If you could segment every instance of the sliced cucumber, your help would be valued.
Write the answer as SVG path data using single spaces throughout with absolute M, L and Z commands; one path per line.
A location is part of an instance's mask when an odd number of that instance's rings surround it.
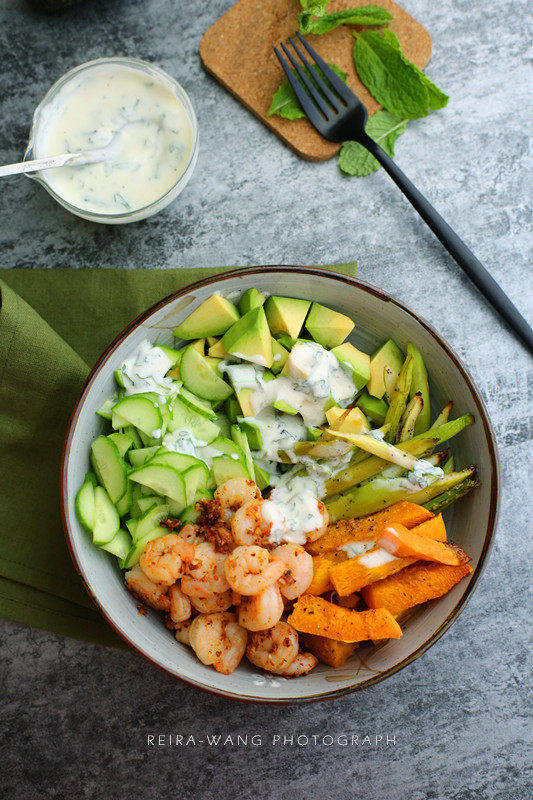
M 155 505 L 158 506 L 165 505 L 165 499 L 159 496 L 155 495 L 150 495 L 145 497 L 139 498 L 136 502 L 141 516 Z
M 166 356 L 171 360 L 171 367 L 175 367 L 180 361 L 182 356 L 183 350 L 178 350 L 161 345 L 156 345 L 159 349 L 163 351 Z
M 107 437 L 116 445 L 120 455 L 123 459 L 128 450 L 132 447 L 134 443 L 132 438 L 128 435 L 124 433 L 120 433 L 114 432 Z
M 236 425 L 231 426 L 231 433 L 233 441 L 237 443 L 243 450 L 245 457 L 245 463 L 251 479 L 254 475 L 254 464 L 250 448 L 247 437 L 243 431 Z
M 169 497 L 178 503 L 182 503 L 182 507 L 187 506 L 184 481 L 180 473 L 172 467 L 160 464 L 149 464 L 131 472 L 129 476 L 132 481 L 136 482 L 148 487 L 158 494 Z
M 93 538 L 94 544 L 101 546 L 108 543 L 114 538 L 120 527 L 120 519 L 117 511 L 113 503 L 105 489 L 98 485 L 94 490 L 94 515 Z
M 137 468 L 141 466 L 150 459 L 160 450 L 160 446 L 154 446 L 150 447 L 142 447 L 139 449 L 129 451 L 128 456 L 129 460 L 133 467 Z
M 192 504 L 185 509 L 180 515 L 180 520 L 184 525 L 189 524 L 195 524 L 200 516 L 200 512 L 196 510 L 195 506 L 196 505 Z
M 94 469 L 89 469 L 86 474 L 84 479 L 84 483 L 90 482 L 93 486 L 97 486 L 98 484 L 98 480 L 93 470 Z
M 143 536 L 163 521 L 169 517 L 169 508 L 167 504 L 160 505 L 154 504 L 137 520 L 137 524 L 132 534 L 134 541 Z
M 247 438 L 249 446 L 253 450 L 260 450 L 263 445 L 261 432 L 259 427 L 253 423 L 247 422 L 241 418 L 238 422 L 240 428 Z
M 75 510 L 79 521 L 87 530 L 92 531 L 94 526 L 95 505 L 94 492 L 95 487 L 91 481 L 86 479 L 84 483 L 77 493 L 75 501 Z
M 91 444 L 91 463 L 99 482 L 106 490 L 113 503 L 117 503 L 126 491 L 127 485 L 127 473 L 126 466 L 120 455 L 115 443 L 105 436 L 100 436 Z
M 245 453 L 241 446 L 231 439 L 219 437 L 212 442 L 210 446 L 217 450 L 220 454 L 229 456 L 237 460 L 237 458 L 245 464 L 246 460 Z M 230 435 L 231 433 L 231 427 L 230 429 Z
M 129 424 L 128 421 L 113 411 L 111 418 L 111 424 L 114 430 L 123 430 L 130 425 Z
M 230 423 L 228 418 L 224 412 L 218 412 L 216 418 L 216 423 L 219 427 L 221 436 L 228 438 L 230 437 Z
M 126 516 L 130 511 L 132 507 L 133 503 L 133 484 L 128 479 L 127 484 L 126 491 L 116 504 L 116 507 L 120 517 Z
M 239 401 L 234 397 L 230 397 L 225 401 L 224 408 L 227 416 L 230 423 L 236 423 L 239 416 L 241 416 L 241 407 Z
M 234 460 L 226 456 L 221 456 L 213 459 L 212 469 L 216 485 L 219 486 L 231 478 L 242 477 L 247 479 L 252 478 L 246 466 L 240 461 Z
M 112 399 L 108 399 L 104 401 L 104 402 L 96 412 L 100 416 L 105 419 L 111 420 L 112 416 L 112 411 L 115 403 Z
M 178 398 L 173 400 L 171 417 L 169 421 L 168 430 L 171 432 L 181 428 L 185 428 L 193 434 L 195 438 L 208 444 L 219 435 L 219 428 L 217 424 L 201 415 L 189 408 Z
M 159 407 L 146 397 L 130 396 L 118 402 L 113 409 L 113 413 L 117 415 L 122 419 L 126 420 L 126 425 L 133 425 L 146 435 L 151 436 L 153 431 L 162 428 L 163 420 Z
M 207 487 L 209 476 L 209 471 L 206 466 L 205 470 L 198 466 L 189 467 L 183 474 L 183 478 L 185 485 L 187 505 L 193 504 L 198 491 L 204 491 Z
M 133 567 L 138 563 L 143 552 L 149 542 L 164 535 L 168 534 L 168 530 L 161 527 L 156 527 L 146 533 L 145 533 L 143 537 L 135 540 L 125 558 L 119 562 L 122 569 L 129 569 Z
M 135 449 L 142 448 L 143 444 L 139 434 L 134 426 L 129 426 L 122 431 L 131 438 L 133 442 L 133 446 Z
M 202 399 L 190 391 L 186 387 L 182 387 L 180 391 L 180 400 L 189 408 L 208 419 L 212 420 L 216 419 L 216 415 L 210 403 Z
M 132 539 L 127 530 L 121 528 L 110 542 L 102 546 L 102 549 L 114 555 L 121 560 L 125 558 L 131 549 L 132 543 Z
M 136 519 L 131 518 L 127 520 L 126 519 L 124 524 L 125 524 L 131 536 L 133 537 L 136 530 L 138 524 L 138 520 Z
M 170 466 L 182 472 L 192 466 L 202 464 L 207 467 L 204 462 L 192 455 L 167 451 L 163 448 L 159 448 L 154 457 L 150 460 L 150 464 L 160 463 Z
M 215 400 L 222 401 L 228 398 L 233 392 L 232 388 L 214 371 L 208 361 L 192 345 L 185 349 L 180 365 L 180 375 L 186 388 L 200 397 L 209 400 Z

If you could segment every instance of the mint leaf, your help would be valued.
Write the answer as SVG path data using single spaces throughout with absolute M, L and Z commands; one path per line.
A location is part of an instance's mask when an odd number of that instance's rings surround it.
M 324 34 L 334 29 L 343 24 L 347 24 L 361 26 L 382 26 L 387 25 L 394 18 L 387 10 L 379 6 L 371 5 L 327 14 L 318 19 L 313 19 L 311 14 L 307 13 L 302 13 L 299 18 L 300 28 L 300 32 L 306 34 Z
M 270 107 L 267 112 L 266 116 L 270 116 L 275 114 L 290 120 L 306 117 L 287 77 L 283 82 L 273 96 Z M 329 65 L 338 76 L 346 83 L 347 75 L 337 66 L 330 63 Z M 312 74 L 304 67 L 305 74 L 312 79 Z M 316 65 L 313 65 L 313 69 L 318 72 L 323 77 Z M 328 81 L 324 78 L 326 84 L 330 85 Z M 316 81 L 313 82 L 316 87 Z
M 365 128 L 367 134 L 383 148 L 390 156 L 394 156 L 394 144 L 398 136 L 405 132 L 407 120 L 399 118 L 385 110 L 379 110 L 369 119 Z M 381 164 L 359 143 L 354 141 L 348 141 L 343 143 L 339 156 L 339 166 L 342 171 L 350 175 L 362 177 L 378 170 Z
M 300 24 L 300 28 L 302 31 L 302 24 L 306 26 L 312 21 L 313 17 L 322 17 L 326 12 L 329 0 L 300 0 L 300 4 L 303 10 L 299 17 Z
M 355 34 L 354 61 L 360 79 L 377 101 L 386 109 L 400 118 L 412 119 L 426 116 L 430 109 L 428 88 L 413 63 L 406 59 L 396 45 L 391 42 L 391 37 L 385 38 L 374 30 Z
M 384 39 L 402 53 L 403 58 L 410 63 L 428 90 L 429 104 L 430 110 L 438 110 L 446 106 L 449 100 L 449 96 L 444 93 L 441 89 L 434 84 L 424 72 L 406 58 L 401 49 L 401 45 L 397 36 L 393 31 L 386 29 L 381 32 Z

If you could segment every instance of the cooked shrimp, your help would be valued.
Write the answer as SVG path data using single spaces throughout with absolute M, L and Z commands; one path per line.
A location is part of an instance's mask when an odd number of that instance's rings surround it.
M 257 632 L 252 634 L 246 650 L 247 659 L 257 667 L 270 671 L 282 669 L 289 667 L 297 656 L 299 644 L 297 631 L 286 622 L 280 621 L 273 627 L 265 631 Z
M 191 596 L 190 601 L 191 605 L 199 612 L 203 614 L 207 614 L 217 612 L 226 612 L 233 604 L 232 591 L 229 589 L 221 593 L 215 593 L 206 598 Z
M 206 599 L 215 594 L 219 594 L 229 589 L 229 584 L 226 577 L 224 567 L 227 556 L 222 553 L 216 553 L 214 546 L 211 542 L 203 542 L 195 547 L 195 556 L 193 561 L 189 563 L 186 574 L 182 578 L 181 587 L 183 592 L 190 597 Z
M 248 503 L 240 507 L 236 512 L 231 522 L 231 528 L 234 541 L 239 545 L 255 545 L 266 546 L 269 542 L 269 537 L 272 527 L 273 520 L 264 513 L 267 509 L 275 506 L 271 502 L 260 499 Z
M 242 506 L 250 502 L 261 498 L 261 492 L 253 480 L 241 478 L 233 478 L 218 487 L 214 494 L 214 496 L 221 508 L 235 511 Z
M 286 569 L 284 562 L 279 559 L 272 558 L 266 549 L 254 545 L 250 546 L 238 546 L 225 560 L 225 571 L 228 582 L 232 589 L 242 595 L 254 595 L 264 590 L 276 582 Z
M 318 659 L 312 654 L 308 652 L 300 652 L 292 662 L 287 666 L 271 670 L 273 673 L 288 677 L 297 677 L 309 673 L 318 663 Z
M 154 582 L 149 579 L 138 564 L 129 571 L 125 573 L 125 579 L 128 590 L 138 599 L 155 609 L 169 612 L 170 608 L 170 599 L 167 593 L 167 587 Z
M 316 528 L 310 531 L 306 531 L 306 538 L 307 542 L 311 542 L 315 541 L 325 534 L 327 530 L 329 523 L 329 516 L 325 504 L 318 500 L 317 502 L 318 510 L 321 516 L 322 520 L 322 524 Z
M 243 597 L 238 609 L 238 620 L 240 625 L 248 630 L 253 631 L 265 630 L 271 628 L 278 623 L 281 618 L 284 609 L 283 602 L 280 591 L 277 584 L 274 584 L 263 591 L 253 596 Z
M 279 580 L 279 584 L 281 592 L 287 599 L 292 600 L 304 593 L 311 583 L 313 578 L 313 561 L 312 557 L 301 545 L 289 543 L 278 546 L 270 553 L 275 557 L 279 558 L 285 563 L 287 568 Z
M 175 583 L 168 591 L 168 595 L 170 600 L 170 618 L 175 623 L 179 623 L 190 618 L 191 614 L 191 603 L 189 599 L 182 591 L 179 583 Z
M 245 653 L 248 635 L 246 630 L 239 625 L 234 614 L 229 612 L 224 613 L 202 614 L 195 618 L 190 627 L 189 634 L 190 644 L 201 662 L 206 665 L 212 665 L 216 671 L 226 675 L 231 673 L 236 669 Z
M 190 629 L 193 620 L 190 619 L 174 625 L 174 633 L 176 640 L 183 644 L 190 645 L 190 639 L 189 637 Z
M 200 527 L 195 524 L 187 524 L 179 531 L 178 536 L 186 541 L 191 543 L 192 545 L 196 545 L 203 541 L 203 538 L 201 534 Z
M 182 576 L 184 569 L 184 564 L 192 560 L 194 556 L 195 548 L 190 542 L 186 542 L 176 534 L 169 534 L 156 538 L 149 542 L 140 558 L 140 567 L 149 579 L 162 585 L 169 586 Z

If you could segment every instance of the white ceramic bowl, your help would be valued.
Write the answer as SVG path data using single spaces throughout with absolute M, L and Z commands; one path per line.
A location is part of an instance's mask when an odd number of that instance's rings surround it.
M 73 410 L 64 445 L 61 486 L 64 527 L 73 559 L 87 588 L 106 619 L 122 637 L 151 662 L 192 685 L 234 699 L 274 703 L 287 703 L 333 698 L 367 687 L 397 672 L 427 650 L 455 620 L 467 602 L 479 578 L 488 555 L 496 523 L 499 495 L 499 470 L 493 432 L 482 399 L 464 365 L 439 335 L 410 309 L 371 286 L 341 275 L 317 269 L 285 267 L 258 267 L 223 274 L 197 282 L 160 301 L 135 320 L 111 343 L 94 367 Z M 391 335 L 403 347 L 409 339 L 422 351 L 430 376 L 434 413 L 452 398 L 455 416 L 472 411 L 477 421 L 453 440 L 453 449 L 461 467 L 477 463 L 482 484 L 446 512 L 448 535 L 471 555 L 473 572 L 442 598 L 424 605 L 407 623 L 402 640 L 392 640 L 378 649 L 364 644 L 339 670 L 320 664 L 310 675 L 291 680 L 266 675 L 244 661 L 233 674 L 227 677 L 200 663 L 190 649 L 176 642 L 157 611 L 139 616 L 134 598 L 127 592 L 115 558 L 96 548 L 75 517 L 74 498 L 89 465 L 90 444 L 104 429 L 104 423 L 94 412 L 114 390 L 113 372 L 144 338 L 163 344 L 172 344 L 172 329 L 215 290 L 233 299 L 243 291 L 254 286 L 265 292 L 316 300 L 354 318 L 356 325 L 350 340 L 368 353 Z

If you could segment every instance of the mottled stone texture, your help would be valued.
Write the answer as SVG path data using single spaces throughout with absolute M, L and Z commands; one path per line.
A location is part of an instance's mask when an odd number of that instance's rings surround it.
M 343 178 L 334 163 L 311 164 L 298 160 L 202 70 L 197 52 L 201 34 L 229 5 L 230 0 L 91 0 L 60 17 L 42 17 L 30 11 L 22 0 L 4 0 L 0 9 L 0 161 L 15 161 L 22 155 L 33 109 L 52 81 L 77 63 L 103 55 L 126 54 L 156 61 L 176 76 L 190 93 L 200 118 L 201 153 L 194 177 L 180 200 L 153 220 L 120 228 L 98 227 L 69 216 L 35 184 L 21 177 L 3 180 L 0 195 L 1 267 L 154 267 L 192 265 L 360 262 L 360 277 L 396 295 L 436 325 L 465 359 L 486 398 L 499 440 L 504 485 L 499 529 L 490 562 L 474 597 L 456 624 L 425 656 L 393 678 L 362 693 L 335 702 L 287 710 L 228 703 L 179 684 L 132 653 L 108 650 L 2 623 L 2 796 L 8 798 L 144 798 L 174 796 L 201 800 L 363 798 L 381 800 L 524 800 L 531 796 L 527 770 L 528 599 L 531 530 L 524 509 L 528 496 L 530 364 L 525 352 L 465 278 L 382 172 L 363 180 Z M 396 146 L 398 162 L 470 244 L 523 311 L 531 316 L 527 193 L 528 161 L 526 0 L 484 2 L 404 0 L 405 7 L 431 31 L 435 51 L 427 72 L 452 96 L 449 108 L 412 124 Z M 200 739 L 214 733 L 263 735 L 262 747 L 149 748 L 148 733 L 190 734 Z M 271 746 L 273 734 L 388 734 L 396 737 L 396 746 Z

